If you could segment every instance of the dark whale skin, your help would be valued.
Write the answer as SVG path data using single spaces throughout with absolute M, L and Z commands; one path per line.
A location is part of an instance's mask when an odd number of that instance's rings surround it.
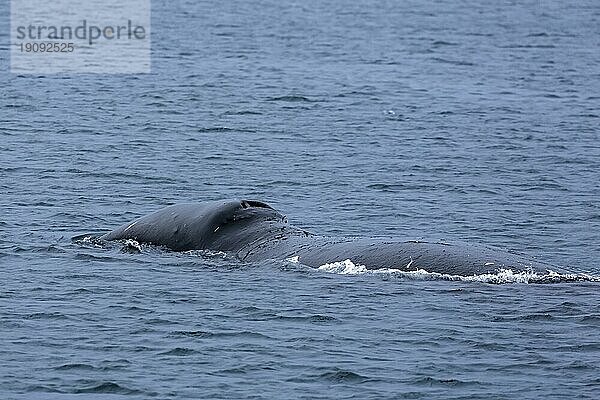
M 251 200 L 226 200 L 200 203 L 173 205 L 142 217 L 100 237 L 103 241 L 131 239 L 139 242 L 163 246 L 175 251 L 200 250 L 222 251 L 233 254 L 241 260 L 254 261 L 269 259 L 285 259 L 296 257 L 300 263 L 312 267 L 318 267 L 325 264 L 350 259 L 353 263 L 363 265 L 368 269 L 392 268 L 407 271 L 422 269 L 431 272 L 456 275 L 471 275 L 497 272 L 502 269 L 510 269 L 514 272 L 530 271 L 544 274 L 548 271 L 565 272 L 562 268 L 541 262 L 526 256 L 484 246 L 461 243 L 449 243 L 434 241 L 421 241 L 393 238 L 356 238 L 319 236 L 288 224 L 286 217 L 265 203 Z

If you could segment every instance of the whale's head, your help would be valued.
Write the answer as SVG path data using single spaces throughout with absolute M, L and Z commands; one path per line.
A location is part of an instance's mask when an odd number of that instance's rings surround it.
M 131 239 L 141 242 L 165 246 L 176 251 L 203 249 L 219 251 L 235 251 L 252 242 L 260 240 L 262 236 L 286 224 L 286 218 L 266 203 L 252 200 L 230 200 L 188 204 L 181 204 L 170 206 L 126 224 L 100 238 L 106 240 Z

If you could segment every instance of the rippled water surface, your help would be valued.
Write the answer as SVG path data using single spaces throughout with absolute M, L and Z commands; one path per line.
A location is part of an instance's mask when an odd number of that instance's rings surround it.
M 148 75 L 12 75 L 8 73 L 8 8 L 0 5 L 1 64 L 0 117 L 0 397 L 5 398 L 449 398 L 600 398 L 600 287 L 598 282 L 525 283 L 527 279 L 460 280 L 388 272 L 370 273 L 346 267 L 311 269 L 288 260 L 246 264 L 219 254 L 192 253 L 178 254 L 144 247 L 140 254 L 123 253 L 119 245 L 104 247 L 70 241 L 75 234 L 105 231 L 170 203 L 231 198 L 262 199 L 286 214 L 292 224 L 323 234 L 368 236 L 395 235 L 471 241 L 516 250 L 594 277 L 600 276 L 600 5 L 592 0 L 569 3 L 556 1 L 431 3 L 418 1 L 352 1 L 153 2 L 153 72 Z

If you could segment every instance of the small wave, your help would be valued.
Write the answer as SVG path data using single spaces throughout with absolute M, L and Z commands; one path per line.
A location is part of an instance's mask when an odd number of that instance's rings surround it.
M 320 368 L 325 371 L 321 373 L 311 373 L 292 377 L 287 380 L 289 382 L 298 382 L 296 383 L 313 382 L 317 380 L 327 381 L 326 382 L 339 384 L 340 383 L 347 383 L 356 384 L 375 381 L 378 380 L 351 371 L 334 367 L 331 369 Z
M 503 317 L 505 316 L 497 316 L 492 318 L 493 322 L 498 322 L 521 321 L 551 321 L 557 318 L 548 313 L 531 313 L 533 314 L 528 314 L 513 316 Z
M 370 270 L 364 265 L 354 263 L 349 259 L 337 262 L 324 264 L 318 267 L 319 270 L 331 273 L 351 275 L 370 274 L 385 274 L 409 280 L 432 280 L 455 281 L 478 282 L 494 284 L 521 283 L 554 283 L 577 282 L 600 282 L 600 276 L 596 276 L 585 274 L 560 274 L 550 270 L 545 273 L 540 273 L 528 271 L 520 272 L 514 272 L 509 269 L 502 269 L 496 273 L 491 273 L 471 275 L 466 276 L 429 272 L 423 269 L 408 271 L 387 268 Z
M 178 347 L 170 350 L 158 354 L 160 355 L 164 355 L 183 356 L 187 356 L 196 352 L 194 349 L 185 348 Z
M 600 325 L 600 315 L 586 315 L 581 317 L 580 321 L 583 323 L 596 325 Z
M 266 339 L 271 340 L 272 338 L 257 332 L 247 331 L 223 331 L 219 332 L 199 331 L 174 331 L 169 334 L 172 336 L 181 336 L 199 338 L 233 338 L 256 339 Z
M 211 127 L 202 127 L 197 129 L 197 132 L 203 133 L 224 132 L 229 132 L 233 131 L 233 129 L 225 126 L 215 126 Z
M 211 337 L 215 335 L 211 332 L 203 331 L 175 331 L 170 333 L 171 336 L 180 336 L 191 337 L 202 338 Z
M 65 364 L 58 366 L 53 369 L 57 370 L 96 370 L 97 368 L 91 365 L 82 363 L 68 363 L 70 364 Z
M 98 256 L 91 254 L 81 253 L 79 253 L 75 255 L 75 259 L 79 260 L 88 261 L 110 262 L 112 262 L 116 260 L 115 258 L 107 256 Z
M 215 336 L 219 337 L 219 336 L 224 338 L 231 337 L 235 338 L 254 339 L 266 339 L 271 340 L 272 338 L 266 335 L 257 332 L 247 331 L 236 331 L 232 332 L 220 332 L 215 334 Z
M 68 317 L 61 313 L 57 312 L 36 312 L 38 313 L 33 313 L 23 317 L 26 319 L 30 319 L 34 320 L 43 319 L 57 320 L 65 319 L 69 319 Z
M 125 387 L 113 382 L 104 382 L 94 386 L 84 388 L 76 389 L 73 393 L 80 394 L 114 394 L 131 395 L 142 394 L 142 392 L 138 390 Z
M 279 315 L 270 319 L 275 319 L 285 321 L 292 321 L 305 323 L 306 322 L 318 324 L 324 323 L 335 322 L 339 322 L 336 318 L 328 315 L 314 314 L 316 315 L 298 316 Z
M 126 360 L 117 360 L 115 361 L 105 361 L 101 362 L 99 366 L 96 366 L 84 363 L 68 363 L 56 366 L 51 369 L 59 371 L 68 371 L 72 370 L 77 371 L 106 371 L 119 370 L 125 368 L 130 362 Z
M 455 387 L 459 387 L 475 385 L 481 385 L 481 383 L 477 381 L 465 381 L 451 378 L 447 379 L 443 379 L 432 377 L 426 376 L 428 377 L 419 378 L 412 383 L 419 385 L 426 386 L 434 386 Z
M 432 43 L 433 46 L 455 46 L 459 44 L 454 42 L 449 42 L 441 40 L 437 40 Z
M 37 247 L 33 247 L 31 251 L 35 253 L 51 253 L 55 254 L 60 253 L 66 253 L 66 250 L 63 249 L 54 244 L 50 244 L 52 245 L 46 245 Z
M 296 95 L 283 95 L 285 96 L 280 96 L 267 98 L 267 101 L 273 101 L 292 102 L 310 102 L 314 101 L 304 96 Z
M 474 66 L 475 64 L 471 62 L 461 60 L 443 59 L 445 58 L 435 57 L 432 60 L 441 63 L 454 65 L 459 66 Z
M 262 115 L 263 113 L 258 111 L 252 110 L 232 110 L 224 113 L 221 115 Z
M 334 369 L 336 370 L 326 372 L 320 375 L 319 378 L 325 380 L 330 381 L 336 383 L 362 383 L 371 380 L 367 377 L 351 371 L 339 369 Z

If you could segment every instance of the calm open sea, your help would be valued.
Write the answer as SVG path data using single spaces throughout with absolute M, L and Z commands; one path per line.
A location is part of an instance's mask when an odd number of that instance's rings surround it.
M 169 253 L 148 247 L 140 255 L 70 242 L 73 235 L 107 230 L 171 203 L 245 197 L 265 201 L 287 214 L 289 222 L 320 234 L 373 236 L 394 235 L 469 241 L 513 249 L 596 277 L 600 274 L 600 5 L 596 0 L 499 2 L 351 1 L 153 1 L 152 18 L 153 73 L 146 75 L 9 75 L 8 4 L 0 5 L 0 393 L 1 399 L 277 398 L 600 399 L 600 283 L 527 284 L 527 279 L 442 280 L 426 274 L 366 273 L 351 269 L 316 270 L 282 260 L 247 265 L 219 255 Z

